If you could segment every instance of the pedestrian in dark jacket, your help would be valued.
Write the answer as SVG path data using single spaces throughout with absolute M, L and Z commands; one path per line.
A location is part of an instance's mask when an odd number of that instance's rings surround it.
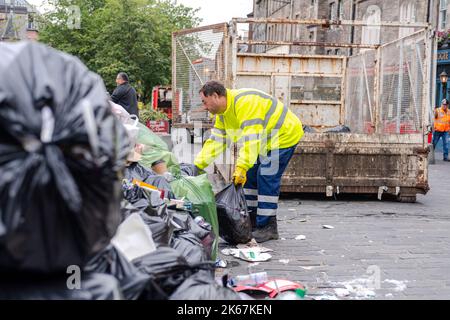
M 133 114 L 139 117 L 138 107 L 137 100 L 137 95 L 135 90 L 129 83 L 129 79 L 126 73 L 121 72 L 117 75 L 116 82 L 118 86 L 116 88 L 111 96 L 111 100 L 115 103 L 121 105 L 128 113 Z

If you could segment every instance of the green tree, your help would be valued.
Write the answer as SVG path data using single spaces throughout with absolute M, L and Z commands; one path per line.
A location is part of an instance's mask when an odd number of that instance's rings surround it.
M 109 91 L 113 90 L 115 86 L 115 78 L 118 72 L 122 71 L 127 72 L 133 85 L 139 84 L 144 94 L 144 98 L 147 102 L 150 98 L 152 86 L 171 83 L 171 35 L 173 31 L 195 27 L 201 21 L 195 17 L 197 10 L 180 5 L 175 5 L 171 1 L 145 0 L 47 0 L 53 10 L 42 15 L 40 19 L 40 40 L 55 48 L 79 57 L 89 68 L 102 76 Z M 81 13 L 80 28 L 73 27 L 73 23 L 76 13 L 72 8 L 79 8 Z

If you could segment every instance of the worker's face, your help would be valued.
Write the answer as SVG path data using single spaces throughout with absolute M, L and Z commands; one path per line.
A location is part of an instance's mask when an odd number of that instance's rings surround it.
M 152 170 L 157 174 L 160 175 L 164 175 L 168 170 L 167 166 L 165 162 L 163 162 L 156 165 L 152 166 Z
M 124 80 L 118 75 L 116 78 L 116 84 L 118 85 L 122 85 L 120 84 L 124 83 Z
M 447 109 L 448 105 L 446 104 L 442 104 L 442 107 L 445 111 Z
M 224 112 L 226 108 L 226 101 L 225 97 L 219 97 L 218 93 L 213 93 L 213 94 L 209 96 L 205 96 L 201 91 L 200 95 L 202 100 L 203 106 L 204 109 L 208 111 L 212 114 L 219 114 Z M 224 98 L 225 100 L 225 106 L 224 103 Z

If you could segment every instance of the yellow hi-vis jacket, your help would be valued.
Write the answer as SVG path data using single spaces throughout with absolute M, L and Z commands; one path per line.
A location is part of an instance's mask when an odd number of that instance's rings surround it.
M 253 89 L 243 89 L 233 90 L 227 89 L 227 110 L 222 114 L 216 115 L 214 127 L 209 138 L 196 158 L 194 164 L 203 170 L 220 155 L 232 141 L 237 143 L 240 148 L 236 165 L 246 170 L 250 169 L 255 163 L 260 154 L 265 155 L 271 150 L 288 148 L 296 145 L 304 135 L 302 124 L 298 117 L 278 100 L 261 91 Z

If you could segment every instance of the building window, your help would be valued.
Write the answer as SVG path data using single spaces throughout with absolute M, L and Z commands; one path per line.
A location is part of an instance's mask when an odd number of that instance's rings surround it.
M 281 9 L 286 6 L 290 4 L 290 1 L 284 0 L 268 0 L 269 2 L 269 16 L 273 15 L 273 14 Z
M 300 40 L 301 34 L 301 25 L 296 24 L 294 28 L 295 28 L 295 38 L 296 40 Z M 296 21 L 301 19 L 301 16 L 298 12 L 295 16 Z
M 446 28 L 447 22 L 447 0 L 441 0 L 440 3 L 440 11 L 439 22 L 440 20 L 439 26 L 441 30 L 445 30 Z
M 34 17 L 31 13 L 28 17 L 28 23 L 27 28 L 30 30 L 36 30 L 36 26 L 35 24 Z
M 330 6 L 329 11 L 329 20 L 336 20 L 337 17 L 336 4 L 337 3 L 333 2 L 328 6 Z
M 376 24 L 381 24 L 381 10 L 377 5 L 372 5 L 367 8 L 366 13 L 363 18 L 363 21 L 369 25 L 362 27 L 362 43 L 372 45 L 380 44 L 380 31 L 381 29 L 379 25 L 377 27 Z
M 284 41 L 284 35 L 286 34 L 283 34 L 283 30 L 285 26 L 285 25 L 278 24 L 276 27 L 276 41 Z
M 338 0 L 337 11 L 338 19 L 341 20 L 343 19 L 343 2 L 342 0 Z
M 309 13 L 308 15 L 310 19 L 318 18 L 317 17 L 317 9 L 316 2 L 313 0 L 312 0 L 308 9 L 309 9 Z
M 414 2 L 410 1 L 407 1 L 403 2 L 400 8 L 400 22 L 405 23 L 412 23 L 416 22 L 415 6 Z M 399 37 L 401 38 L 409 35 L 413 33 L 414 32 L 414 28 L 400 28 L 399 31 Z

